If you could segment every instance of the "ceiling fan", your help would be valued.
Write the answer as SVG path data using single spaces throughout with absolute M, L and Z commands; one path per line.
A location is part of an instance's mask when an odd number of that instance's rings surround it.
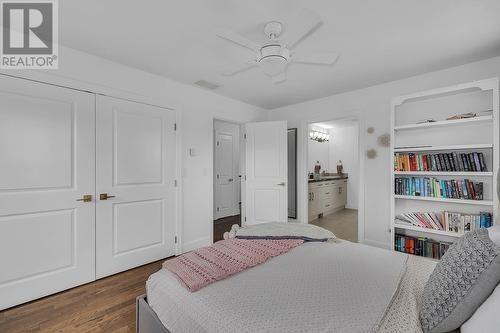
M 227 68 L 222 74 L 231 76 L 254 67 L 260 67 L 262 71 L 272 79 L 274 83 L 280 83 L 287 79 L 286 71 L 289 64 L 294 63 L 321 65 L 332 65 L 338 60 L 338 55 L 333 53 L 326 53 L 304 54 L 297 53 L 293 50 L 298 44 L 322 24 L 322 21 L 319 15 L 307 9 L 302 9 L 294 23 L 290 24 L 287 28 L 284 41 L 280 39 L 283 28 L 282 23 L 275 21 L 268 22 L 265 26 L 264 30 L 267 40 L 261 44 L 253 41 L 233 31 L 225 29 L 219 29 L 216 33 L 217 36 L 243 47 L 250 49 L 256 53 L 256 57 L 243 63 Z

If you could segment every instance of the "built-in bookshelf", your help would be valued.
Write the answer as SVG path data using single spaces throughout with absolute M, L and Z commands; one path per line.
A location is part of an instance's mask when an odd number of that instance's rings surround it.
M 499 161 L 499 84 L 498 77 L 394 97 L 391 104 L 391 151 L 390 155 L 391 179 L 391 227 L 392 245 L 394 250 L 439 258 L 453 242 L 470 230 L 495 224 L 499 202 L 497 184 Z

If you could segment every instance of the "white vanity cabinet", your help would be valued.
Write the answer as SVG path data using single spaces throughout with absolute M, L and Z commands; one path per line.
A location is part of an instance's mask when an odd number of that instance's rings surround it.
M 309 222 L 319 217 L 319 215 L 327 215 L 345 208 L 347 197 L 347 179 L 336 179 L 334 180 L 327 180 L 312 182 L 309 183 L 308 189 L 308 220 Z

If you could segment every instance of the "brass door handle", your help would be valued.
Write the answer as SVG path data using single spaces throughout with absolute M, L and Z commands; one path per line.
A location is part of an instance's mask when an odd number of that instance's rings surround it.
M 110 198 L 114 198 L 115 196 L 108 195 L 107 193 L 101 193 L 99 196 L 100 200 L 106 200 Z
M 92 200 L 92 195 L 91 195 L 85 194 L 87 195 L 83 195 L 83 197 L 79 199 L 76 199 L 76 201 L 91 202 Z

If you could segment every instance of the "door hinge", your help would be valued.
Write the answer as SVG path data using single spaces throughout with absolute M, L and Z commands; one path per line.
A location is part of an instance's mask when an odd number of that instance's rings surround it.
M 217 179 L 219 179 L 219 174 L 216 175 Z
M 219 208 L 218 206 L 216 210 L 217 210 L 217 211 L 218 213 L 220 209 Z
M 174 187 L 177 187 L 178 183 L 177 180 L 174 180 Z
M 247 136 L 245 132 L 244 137 L 244 139 L 247 139 Z
M 177 131 L 177 125 L 178 124 L 174 123 L 174 131 Z
M 219 146 L 219 141 L 218 142 L 217 140 L 216 145 Z
M 246 215 L 244 218 L 245 223 L 247 220 Z
M 176 245 L 178 241 L 178 237 L 176 236 L 175 235 L 174 240 L 174 241 Z

